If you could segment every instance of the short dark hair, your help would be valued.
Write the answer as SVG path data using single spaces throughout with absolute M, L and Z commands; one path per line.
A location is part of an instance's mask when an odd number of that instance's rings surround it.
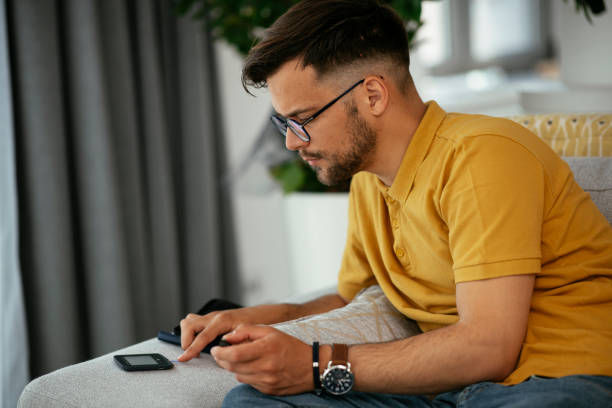
M 400 67 L 404 67 L 407 74 L 410 61 L 408 49 L 408 40 L 404 22 L 391 8 L 376 0 L 302 0 L 277 19 L 274 24 L 264 31 L 263 38 L 252 48 L 247 56 L 242 73 L 242 83 L 248 93 L 248 86 L 265 87 L 267 78 L 272 75 L 285 63 L 300 56 L 303 68 L 312 65 L 319 77 L 354 62 L 387 58 Z

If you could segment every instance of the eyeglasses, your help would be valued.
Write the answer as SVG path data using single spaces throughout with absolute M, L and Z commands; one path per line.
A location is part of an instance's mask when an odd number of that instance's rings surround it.
M 278 115 L 272 115 L 271 119 L 281 134 L 286 138 L 288 128 L 300 139 L 305 142 L 310 142 L 311 138 L 305 128 L 306 125 L 314 120 L 318 116 L 365 80 L 361 79 L 346 90 L 311 116 L 300 123 L 295 120 L 282 117 Z

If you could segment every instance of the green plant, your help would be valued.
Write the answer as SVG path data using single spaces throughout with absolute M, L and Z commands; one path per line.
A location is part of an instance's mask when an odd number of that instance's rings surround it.
M 319 182 L 315 173 L 309 165 L 296 155 L 296 157 L 270 167 L 270 173 L 279 183 L 286 194 L 297 191 L 312 192 L 335 192 L 348 191 L 350 185 L 349 181 L 333 186 L 327 186 Z
M 190 15 L 196 19 L 204 19 L 214 37 L 223 39 L 235 47 L 241 54 L 246 55 L 256 39 L 261 30 L 269 26 L 289 8 L 300 0 L 173 0 L 175 11 L 181 15 Z M 420 19 L 421 13 L 421 0 L 385 0 L 386 3 L 390 4 L 407 23 L 407 32 L 409 43 L 413 39 L 416 32 L 422 23 Z
M 598 15 L 602 13 L 606 10 L 604 0 L 575 0 L 575 4 L 576 12 L 583 11 L 587 20 L 592 24 L 592 21 L 590 13 L 593 13 L 594 15 Z M 566 4 L 568 0 L 564 0 Z
M 236 48 L 241 54 L 246 55 L 251 47 L 256 41 L 259 33 L 265 28 L 269 26 L 292 5 L 296 4 L 300 0 L 174 0 L 174 9 L 180 15 L 189 15 L 195 19 L 201 19 L 206 22 L 206 26 L 215 38 L 223 39 Z M 287 160 L 270 166 L 270 173 L 279 183 L 285 193 L 297 191 L 321 192 L 328 191 L 348 191 L 349 183 L 330 187 L 324 185 L 319 182 L 314 171 L 296 155 Z M 421 0 L 386 0 L 406 22 L 408 40 L 411 45 L 418 29 L 422 25 L 421 18 Z

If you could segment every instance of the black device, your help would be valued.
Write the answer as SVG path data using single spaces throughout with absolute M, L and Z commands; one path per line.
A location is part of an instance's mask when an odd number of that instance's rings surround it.
M 158 330 L 158 339 L 163 341 L 177 345 L 181 345 L 181 336 L 170 332 L 160 330 L 159 332 Z
M 167 358 L 160 354 L 156 353 L 150 353 L 148 354 L 115 355 L 114 358 L 115 362 L 124 370 L 129 371 L 137 371 L 160 370 L 170 369 L 174 366 Z
M 214 311 L 228 310 L 240 308 L 243 306 L 230 301 L 222 299 L 212 299 L 202 306 L 195 314 L 204 315 Z M 180 325 L 177 325 L 171 332 L 163 331 L 158 331 L 158 339 L 167 342 L 181 346 L 181 332 Z M 211 349 L 219 344 L 224 333 L 216 338 L 203 349 L 203 352 L 209 354 Z M 230 345 L 226 343 L 225 345 Z
M 233 345 L 228 342 L 222 339 L 221 338 L 219 342 L 218 342 L 217 346 L 221 347 L 225 347 Z

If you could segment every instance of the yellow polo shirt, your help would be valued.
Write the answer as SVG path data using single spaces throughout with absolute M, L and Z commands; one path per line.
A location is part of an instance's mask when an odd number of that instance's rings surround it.
M 455 283 L 513 275 L 536 274 L 535 286 L 525 339 L 516 369 L 503 383 L 517 384 L 533 374 L 554 377 L 576 374 L 612 375 L 612 228 L 587 194 L 576 183 L 567 164 L 534 134 L 510 120 L 477 115 L 447 114 L 434 102 L 430 102 L 425 115 L 414 135 L 392 186 L 386 187 L 374 174 L 363 172 L 353 177 L 349 202 L 349 227 L 346 247 L 339 276 L 339 294 L 350 300 L 364 287 L 378 284 L 395 307 L 426 331 L 449 325 L 458 321 L 455 293 Z

